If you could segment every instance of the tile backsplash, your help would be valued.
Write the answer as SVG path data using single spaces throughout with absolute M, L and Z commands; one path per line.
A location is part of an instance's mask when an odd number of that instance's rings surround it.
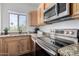
M 58 29 L 79 29 L 79 19 L 75 19 L 75 20 L 64 21 L 62 22 L 51 24 L 43 26 L 40 26 L 40 29 L 45 32 L 50 32 L 51 30 Z

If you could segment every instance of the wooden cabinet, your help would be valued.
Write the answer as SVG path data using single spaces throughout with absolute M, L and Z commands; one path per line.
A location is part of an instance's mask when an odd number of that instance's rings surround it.
M 71 3 L 70 9 L 71 7 L 70 11 L 72 16 L 75 16 L 79 14 L 79 3 Z
M 22 36 L 18 36 L 4 37 L 0 38 L 1 39 L 0 42 L 0 55 L 4 55 L 2 56 L 7 55 L 5 56 L 10 55 L 8 56 L 12 55 L 10 56 L 20 55 L 28 53 L 30 53 L 32 48 L 31 47 L 31 42 L 30 41 L 31 39 L 29 35 L 26 36 L 24 35 Z
M 76 11 L 78 15 L 79 13 L 79 3 L 76 3 L 76 7 L 77 11 Z
M 38 25 L 43 25 L 44 23 L 44 3 L 41 3 L 38 8 Z
M 7 47 L 8 55 L 12 55 L 13 56 L 18 54 L 18 41 L 14 40 L 9 40 L 11 41 L 7 42 Z
M 33 26 L 39 26 L 44 24 L 44 3 L 41 3 L 38 8 L 37 10 L 30 11 L 29 15 L 30 21 L 30 25 Z
M 19 53 L 25 53 L 27 50 L 27 43 L 26 45 L 27 41 L 28 40 L 22 39 L 20 39 L 18 43 L 19 43 L 19 48 L 18 46 L 19 50 Z
M 30 25 L 33 26 L 37 26 L 38 24 L 38 19 L 37 10 L 34 10 L 29 13 Z
M 19 42 L 18 40 L 19 45 L 18 49 L 19 47 L 19 53 L 22 54 L 31 52 L 31 48 L 30 45 L 31 47 L 30 42 L 30 37 L 26 37 L 22 36 L 24 37 L 19 37 Z
M 5 38 L 1 38 L 3 39 L 2 42 L 2 55 L 17 55 L 18 53 L 18 42 L 16 38 L 14 37 L 7 37 Z
M 77 11 L 76 7 L 76 3 L 72 3 L 70 7 L 71 9 L 70 8 L 71 12 L 70 10 L 72 16 L 76 15 L 76 11 Z
M 1 56 L 3 52 L 2 51 L 2 38 L 0 38 L 0 54 Z

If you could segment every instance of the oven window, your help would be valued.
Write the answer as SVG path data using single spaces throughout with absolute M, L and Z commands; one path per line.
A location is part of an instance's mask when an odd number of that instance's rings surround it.
M 57 3 L 57 12 L 58 14 L 64 12 L 66 9 L 66 3 Z

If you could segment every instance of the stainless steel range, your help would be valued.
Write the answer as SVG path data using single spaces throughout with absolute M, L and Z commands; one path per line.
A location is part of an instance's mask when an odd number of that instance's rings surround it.
M 56 29 L 55 32 L 55 45 L 60 46 L 58 47 L 63 47 L 74 43 L 77 44 L 78 42 L 78 30 L 76 29 Z
M 79 35 L 79 30 L 77 29 L 54 29 L 56 30 L 52 30 L 49 34 L 50 35 L 44 36 L 43 34 L 41 38 L 40 36 L 37 40 L 38 45 L 39 45 L 51 55 L 58 55 L 58 49 L 71 44 L 77 44 L 79 40 L 78 41 Z

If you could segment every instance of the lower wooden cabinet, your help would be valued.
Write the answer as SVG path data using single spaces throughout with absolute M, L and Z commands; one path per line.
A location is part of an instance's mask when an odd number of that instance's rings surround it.
M 1 39 L 0 42 L 0 55 L 4 55 L 2 56 L 6 55 L 7 57 L 7 55 L 11 56 L 20 55 L 28 53 L 32 52 L 31 51 L 31 44 L 30 40 L 31 40 L 30 36 L 19 36 L 15 37 L 6 37 L 0 38 Z
M 15 41 L 11 41 L 7 42 L 7 46 L 8 48 L 7 47 L 8 55 L 17 55 L 18 53 L 18 41 L 14 40 Z
M 2 38 L 0 38 L 0 54 L 1 56 L 3 52 L 2 51 Z
M 19 47 L 18 46 L 19 52 L 19 54 L 29 53 L 30 51 L 29 46 L 31 49 L 30 44 L 29 40 L 30 42 L 30 37 L 22 37 L 18 38 L 21 40 L 18 41 Z

